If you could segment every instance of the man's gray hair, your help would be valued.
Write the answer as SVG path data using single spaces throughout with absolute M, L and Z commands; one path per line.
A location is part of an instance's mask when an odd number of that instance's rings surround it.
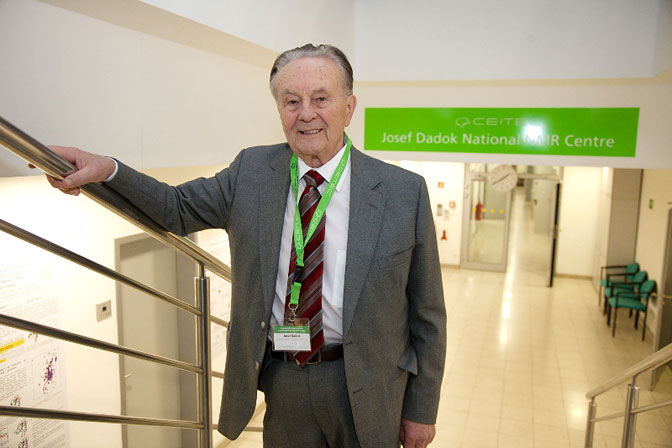
M 272 67 L 270 74 L 270 83 L 271 91 L 275 96 L 274 84 L 274 80 L 278 72 L 288 63 L 295 60 L 307 57 L 322 57 L 332 60 L 338 67 L 341 73 L 342 84 L 348 96 L 353 93 L 353 70 L 345 54 L 339 49 L 331 45 L 325 44 L 321 44 L 316 46 L 312 44 L 307 44 L 281 53 L 276 59 Z

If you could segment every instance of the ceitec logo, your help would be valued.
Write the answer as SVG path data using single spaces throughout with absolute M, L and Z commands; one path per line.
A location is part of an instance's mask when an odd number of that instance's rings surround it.
M 472 120 L 467 117 L 460 117 L 455 120 L 455 123 L 458 127 L 463 128 L 468 125 L 481 126 L 489 126 L 493 127 L 498 126 L 523 126 L 527 124 L 527 119 L 519 117 L 514 118 L 512 117 L 474 117 Z
M 470 124 L 470 120 L 466 117 L 460 117 L 455 120 L 455 124 L 461 128 L 462 128 L 467 125 Z

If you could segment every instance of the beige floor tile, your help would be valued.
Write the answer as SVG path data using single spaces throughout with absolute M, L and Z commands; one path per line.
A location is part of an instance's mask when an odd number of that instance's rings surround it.
M 534 448 L 534 439 L 530 434 L 526 434 L 518 436 L 511 436 L 505 435 L 500 433 L 497 448 Z
M 502 418 L 500 421 L 499 431 L 501 435 L 512 436 L 523 438 L 529 438 L 533 442 L 533 428 L 534 426 L 531 420 L 522 420 L 518 419 Z
M 564 413 L 562 412 L 539 410 L 535 410 L 534 414 L 533 419 L 535 425 L 543 425 L 556 427 L 566 429 L 568 428 L 567 421 Z
M 573 429 L 569 429 L 569 441 L 570 447 L 575 448 L 585 448 L 585 428 L 581 430 Z M 600 434 L 599 439 L 596 437 L 593 438 L 593 448 L 600 448 L 603 442 Z
M 535 446 L 545 446 L 542 444 L 556 444 L 569 446 L 569 438 L 567 429 L 558 427 L 539 424 L 535 424 L 533 429 L 534 433 Z
M 453 397 L 443 397 L 440 402 L 440 407 L 439 412 L 444 410 L 451 411 L 455 411 L 467 413 L 469 409 L 471 403 L 470 399 L 459 398 Z M 439 414 L 439 419 L 440 417 L 440 413 Z
M 502 408 L 502 418 L 527 421 L 531 423 L 533 422 L 533 409 L 529 407 L 524 407 L 508 406 L 504 405 Z
M 668 444 L 661 444 L 645 442 L 642 442 L 641 445 L 642 448 L 668 448 L 671 446 Z
M 437 426 L 443 429 L 443 426 L 462 427 L 466 427 L 467 419 L 469 414 L 466 412 L 461 412 L 449 410 L 444 410 L 442 409 L 437 420 Z
M 637 437 L 640 441 L 645 442 L 660 444 L 666 444 L 672 448 L 672 431 L 666 429 L 662 429 L 647 427 L 639 427 L 638 425 L 636 433 Z
M 468 429 L 472 429 L 496 432 L 499 431 L 499 427 L 500 419 L 499 415 L 495 416 L 488 414 L 477 412 L 470 412 L 468 416 L 466 427 Z
M 504 393 L 500 390 L 496 390 L 483 388 L 483 389 L 477 387 L 473 390 L 472 399 L 475 402 L 487 403 L 493 405 L 500 406 L 503 400 Z
M 456 447 L 460 447 L 465 430 L 465 426 L 455 426 L 448 424 L 442 424 L 439 432 L 438 429 L 435 438 L 431 445 L 433 447 L 439 448 L 444 447 L 449 448 Z
M 492 448 L 497 446 L 499 435 L 497 432 L 480 430 L 478 429 L 465 429 L 462 441 L 461 448 Z

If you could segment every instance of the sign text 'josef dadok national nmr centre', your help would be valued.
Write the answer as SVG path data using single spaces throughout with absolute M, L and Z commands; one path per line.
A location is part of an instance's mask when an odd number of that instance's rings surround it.
M 617 157 L 635 157 L 639 108 L 366 108 L 365 113 L 365 139 L 364 146 L 366 150 L 452 152 L 460 153 L 488 153 Z

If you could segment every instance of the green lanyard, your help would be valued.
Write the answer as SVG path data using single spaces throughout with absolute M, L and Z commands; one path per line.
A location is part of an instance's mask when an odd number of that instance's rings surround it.
M 297 203 L 294 218 L 294 241 L 296 256 L 296 264 L 294 274 L 294 281 L 291 288 L 290 305 L 290 322 L 294 321 L 296 308 L 298 307 L 299 297 L 301 287 L 302 273 L 304 265 L 304 254 L 305 244 L 309 241 L 320 222 L 334 193 L 347 164 L 352 143 L 348 136 L 345 134 L 346 146 L 340 161 L 330 181 L 324 194 L 321 198 L 313 215 L 309 224 L 305 240 L 304 239 L 298 201 L 298 188 L 299 180 L 298 157 L 293 153 L 290 165 L 290 177 L 295 200 Z

